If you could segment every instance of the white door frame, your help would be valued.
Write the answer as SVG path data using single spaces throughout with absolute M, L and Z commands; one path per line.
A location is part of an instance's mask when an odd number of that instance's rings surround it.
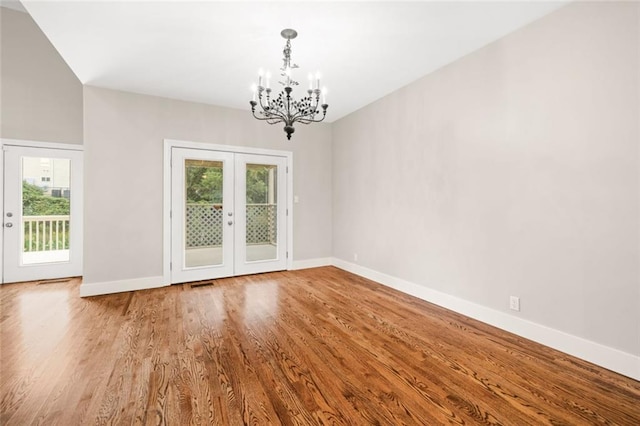
M 287 270 L 291 270 L 293 263 L 293 174 L 293 153 L 289 151 L 274 150 L 230 145 L 221 145 L 169 139 L 164 139 L 163 164 L 163 285 L 171 285 L 171 249 L 172 245 L 171 236 L 171 148 L 185 148 L 246 154 L 252 154 L 276 156 L 286 158 L 288 172 L 286 176 L 288 189 L 286 198 L 286 207 L 289 213 L 287 223 L 287 250 L 289 254 L 287 261 Z
M 0 283 L 4 283 L 4 219 L 4 174 L 5 152 L 5 147 L 11 146 L 23 148 L 34 148 L 53 149 L 84 152 L 84 146 L 79 144 L 73 144 L 50 142 L 24 140 L 4 138 L 0 138 L 0 200 L 2 200 L 3 206 L 1 213 L 3 216 L 0 222 L 2 225 L 0 232 L 2 235 L 2 244 L 0 244 Z M 83 214 L 84 208 L 82 208 L 77 219 L 79 225 L 79 229 L 83 230 Z M 80 261 L 81 266 L 83 262 L 82 258 L 83 252 L 82 241 L 82 237 L 79 249 L 81 254 Z M 83 187 L 78 189 L 83 194 Z M 82 175 L 81 186 L 84 177 Z M 81 169 L 82 171 L 82 162 Z

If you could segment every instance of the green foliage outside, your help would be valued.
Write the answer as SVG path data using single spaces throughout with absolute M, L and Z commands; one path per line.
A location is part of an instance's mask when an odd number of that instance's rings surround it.
M 22 182 L 23 199 L 23 216 L 59 215 L 70 215 L 70 204 L 68 199 L 64 198 L 52 197 L 45 194 L 43 189 L 37 186 L 24 181 Z
M 218 167 L 187 165 L 186 170 L 186 197 L 188 203 L 211 204 L 218 204 L 222 203 L 222 168 Z
M 186 194 L 188 203 L 209 204 L 222 204 L 222 187 L 223 183 L 222 168 L 217 167 L 194 165 L 187 165 L 186 170 Z M 269 168 L 262 166 L 254 166 L 248 165 L 247 170 L 247 204 L 260 204 L 268 202 L 268 192 Z
M 268 192 L 269 172 L 269 168 L 264 166 L 255 166 L 247 165 L 246 177 L 247 181 L 247 204 L 259 204 L 268 203 Z

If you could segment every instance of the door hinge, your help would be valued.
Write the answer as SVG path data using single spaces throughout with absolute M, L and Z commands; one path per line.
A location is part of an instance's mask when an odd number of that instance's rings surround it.
M 286 212 L 286 216 L 290 215 L 289 214 L 289 211 L 287 207 Z
M 172 211 L 171 209 L 169 213 L 170 219 L 172 219 Z
M 288 250 L 286 253 L 286 257 L 288 260 L 289 255 Z
M 286 166 L 286 173 L 289 173 L 289 168 L 290 167 Z
M 172 262 L 170 262 L 170 270 L 172 270 Z

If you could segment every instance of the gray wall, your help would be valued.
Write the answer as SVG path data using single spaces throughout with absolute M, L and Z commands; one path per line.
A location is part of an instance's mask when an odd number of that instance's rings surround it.
M 639 29 L 640 5 L 629 3 L 577 3 L 566 7 L 334 123 L 333 130 L 333 253 L 336 257 L 507 313 L 509 295 L 521 297 L 520 317 L 636 355 L 640 354 L 640 308 L 639 65 Z
M 245 146 L 293 151 L 294 194 L 298 195 L 300 202 L 294 205 L 294 260 L 331 257 L 331 129 L 329 125 L 298 126 L 292 140 L 288 142 L 281 126 L 269 126 L 252 118 L 248 110 L 237 110 L 84 86 L 85 169 L 85 198 L 84 283 L 92 283 L 162 275 L 162 220 L 163 138 L 218 144 Z
M 5 138 L 81 144 L 83 133 L 82 85 L 58 53 L 28 14 L 0 7 L 0 52 L 1 58 L 0 79 L 0 136 Z

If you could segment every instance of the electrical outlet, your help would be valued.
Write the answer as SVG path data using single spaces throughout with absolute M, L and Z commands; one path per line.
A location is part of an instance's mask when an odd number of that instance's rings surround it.
M 520 311 L 520 301 L 519 297 L 514 296 L 510 296 L 510 309 L 516 311 Z
M 354 262 L 357 262 L 358 260 L 358 255 L 359 254 L 355 253 L 354 252 L 353 257 Z

